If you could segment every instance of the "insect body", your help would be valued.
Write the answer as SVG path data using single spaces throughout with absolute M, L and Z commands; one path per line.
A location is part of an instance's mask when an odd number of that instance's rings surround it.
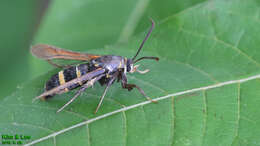
M 145 38 L 142 42 L 136 54 L 133 58 L 128 58 L 120 56 L 108 55 L 102 56 L 84 53 L 73 52 L 55 47 L 50 45 L 40 44 L 33 46 L 31 50 L 32 54 L 39 58 L 45 59 L 51 64 L 57 67 L 61 67 L 65 68 L 53 76 L 46 82 L 45 87 L 45 92 L 38 96 L 34 100 L 40 98 L 47 99 L 52 97 L 57 94 L 61 94 L 70 90 L 80 87 L 80 88 L 76 93 L 73 98 L 57 111 L 57 113 L 61 111 L 78 97 L 83 91 L 89 87 L 94 85 L 98 81 L 102 85 L 106 86 L 103 94 L 100 99 L 100 101 L 95 111 L 96 114 L 104 98 L 109 87 L 113 84 L 115 80 L 121 81 L 122 88 L 128 89 L 130 92 L 133 88 L 137 88 L 141 94 L 149 100 L 153 102 L 144 92 L 140 87 L 134 84 L 128 84 L 127 79 L 126 73 L 128 72 L 133 73 L 137 71 L 142 74 L 148 72 L 149 70 L 142 71 L 138 70 L 138 65 L 133 66 L 137 62 L 144 59 L 148 59 L 159 60 L 159 57 L 143 57 L 136 59 L 137 56 L 141 50 L 145 42 L 150 35 L 154 26 L 154 22 L 152 20 L 152 26 L 149 31 Z M 84 61 L 84 63 L 79 64 L 75 66 L 66 66 L 57 64 L 52 62 L 53 59 L 60 59 L 75 60 Z
M 48 91 L 54 88 L 64 84 L 76 78 L 78 78 L 88 73 L 97 69 L 98 68 L 103 68 L 107 70 L 108 71 L 107 76 L 99 80 L 100 84 L 103 85 L 107 83 L 110 78 L 108 77 L 109 73 L 113 73 L 125 66 L 125 59 L 127 63 L 127 58 L 124 58 L 120 56 L 105 55 L 107 56 L 102 56 L 96 59 L 91 60 L 90 63 L 86 63 L 80 64 L 76 66 L 72 66 L 61 71 L 54 75 L 46 82 L 45 87 L 45 91 Z M 86 82 L 85 80 L 84 82 L 82 82 L 76 83 L 60 91 L 59 94 L 63 93 L 76 88 L 80 86 Z M 55 95 L 54 93 L 54 95 L 50 95 L 43 97 L 44 99 L 49 98 Z
M 88 63 L 83 63 L 85 64 L 80 64 L 76 66 L 72 66 L 61 71 L 54 75 L 46 82 L 45 87 L 45 91 L 48 91 L 54 88 L 64 84 L 72 80 L 88 73 L 95 70 L 96 68 L 96 67 L 91 65 Z M 80 83 L 76 83 L 62 90 L 61 90 L 59 94 L 63 92 L 66 92 L 70 90 L 74 89 L 80 86 L 86 82 L 78 82 Z M 51 97 L 55 95 L 54 93 L 53 95 L 49 95 L 42 98 L 44 98 L 46 99 Z

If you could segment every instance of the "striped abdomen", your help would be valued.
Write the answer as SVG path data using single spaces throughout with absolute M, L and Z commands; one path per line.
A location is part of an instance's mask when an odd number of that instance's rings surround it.
M 95 68 L 91 66 L 87 63 L 83 64 L 82 64 L 75 66 L 73 66 L 69 68 L 63 70 L 54 75 L 46 82 L 45 87 L 45 91 L 51 90 L 52 89 L 60 85 L 64 84 L 69 81 L 79 77 L 91 71 L 95 70 Z M 78 87 L 84 83 L 76 83 L 71 86 L 67 87 L 64 91 L 61 92 L 66 92 L 70 90 L 74 89 Z M 51 95 L 44 98 L 49 98 L 55 95 Z

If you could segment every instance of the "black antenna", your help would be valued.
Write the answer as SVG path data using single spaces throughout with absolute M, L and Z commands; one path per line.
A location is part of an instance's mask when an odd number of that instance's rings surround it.
M 159 58 L 158 57 L 148 56 L 144 56 L 146 57 L 142 57 L 134 61 L 134 63 L 135 63 L 141 60 L 146 59 L 150 59 L 154 60 L 159 61 Z
M 141 50 L 144 44 L 150 35 L 153 29 L 155 24 L 153 20 L 151 18 L 150 20 L 152 23 L 152 25 L 149 31 L 144 39 L 141 44 L 136 54 L 132 59 L 134 61 L 137 56 Z

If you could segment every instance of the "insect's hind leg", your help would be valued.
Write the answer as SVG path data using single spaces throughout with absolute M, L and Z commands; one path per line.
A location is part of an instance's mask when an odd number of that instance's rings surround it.
M 110 80 L 107 85 L 100 99 L 98 106 L 97 106 L 95 111 L 94 114 L 96 114 L 100 107 L 102 103 L 107 91 L 114 81 L 116 79 L 117 75 L 114 75 Z
M 76 93 L 70 101 L 69 101 L 58 110 L 57 113 L 61 112 L 64 108 L 74 101 L 85 89 L 89 87 L 89 85 L 85 84 L 76 92 Z
M 104 76 L 105 75 L 101 75 L 89 81 L 83 85 L 81 87 L 76 93 L 70 101 L 69 101 L 57 111 L 57 113 L 61 111 L 76 99 L 81 93 L 85 91 L 85 89 L 86 89 L 91 86 L 93 86 L 94 83 L 98 80 Z

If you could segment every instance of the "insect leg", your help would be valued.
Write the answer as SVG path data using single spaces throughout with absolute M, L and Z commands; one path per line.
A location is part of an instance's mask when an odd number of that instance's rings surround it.
M 94 83 L 98 80 L 104 76 L 105 75 L 101 75 L 89 81 L 83 85 L 82 86 L 76 93 L 73 98 L 69 101 L 57 111 L 57 113 L 61 111 L 67 106 L 71 103 L 83 92 L 84 92 L 84 90 L 91 86 L 93 86 Z
M 107 91 L 112 84 L 113 82 L 116 78 L 116 76 L 113 76 L 109 82 L 108 83 L 104 91 L 102 96 L 101 97 L 98 105 L 94 113 L 95 114 L 96 114 L 102 103 Z
M 127 79 L 125 74 L 122 74 L 122 83 L 121 81 L 122 88 L 128 89 L 128 91 L 130 91 L 134 88 L 137 88 L 140 93 L 148 100 L 154 103 L 157 103 L 157 101 L 153 100 L 145 94 L 145 93 L 140 87 L 135 84 L 127 84 Z
M 79 89 L 71 100 L 69 101 L 58 110 L 57 109 L 57 113 L 59 113 L 61 111 L 67 106 L 75 100 L 85 89 L 89 87 L 89 85 L 85 84 L 82 86 L 83 87 Z M 84 86 L 85 85 L 87 86 Z

